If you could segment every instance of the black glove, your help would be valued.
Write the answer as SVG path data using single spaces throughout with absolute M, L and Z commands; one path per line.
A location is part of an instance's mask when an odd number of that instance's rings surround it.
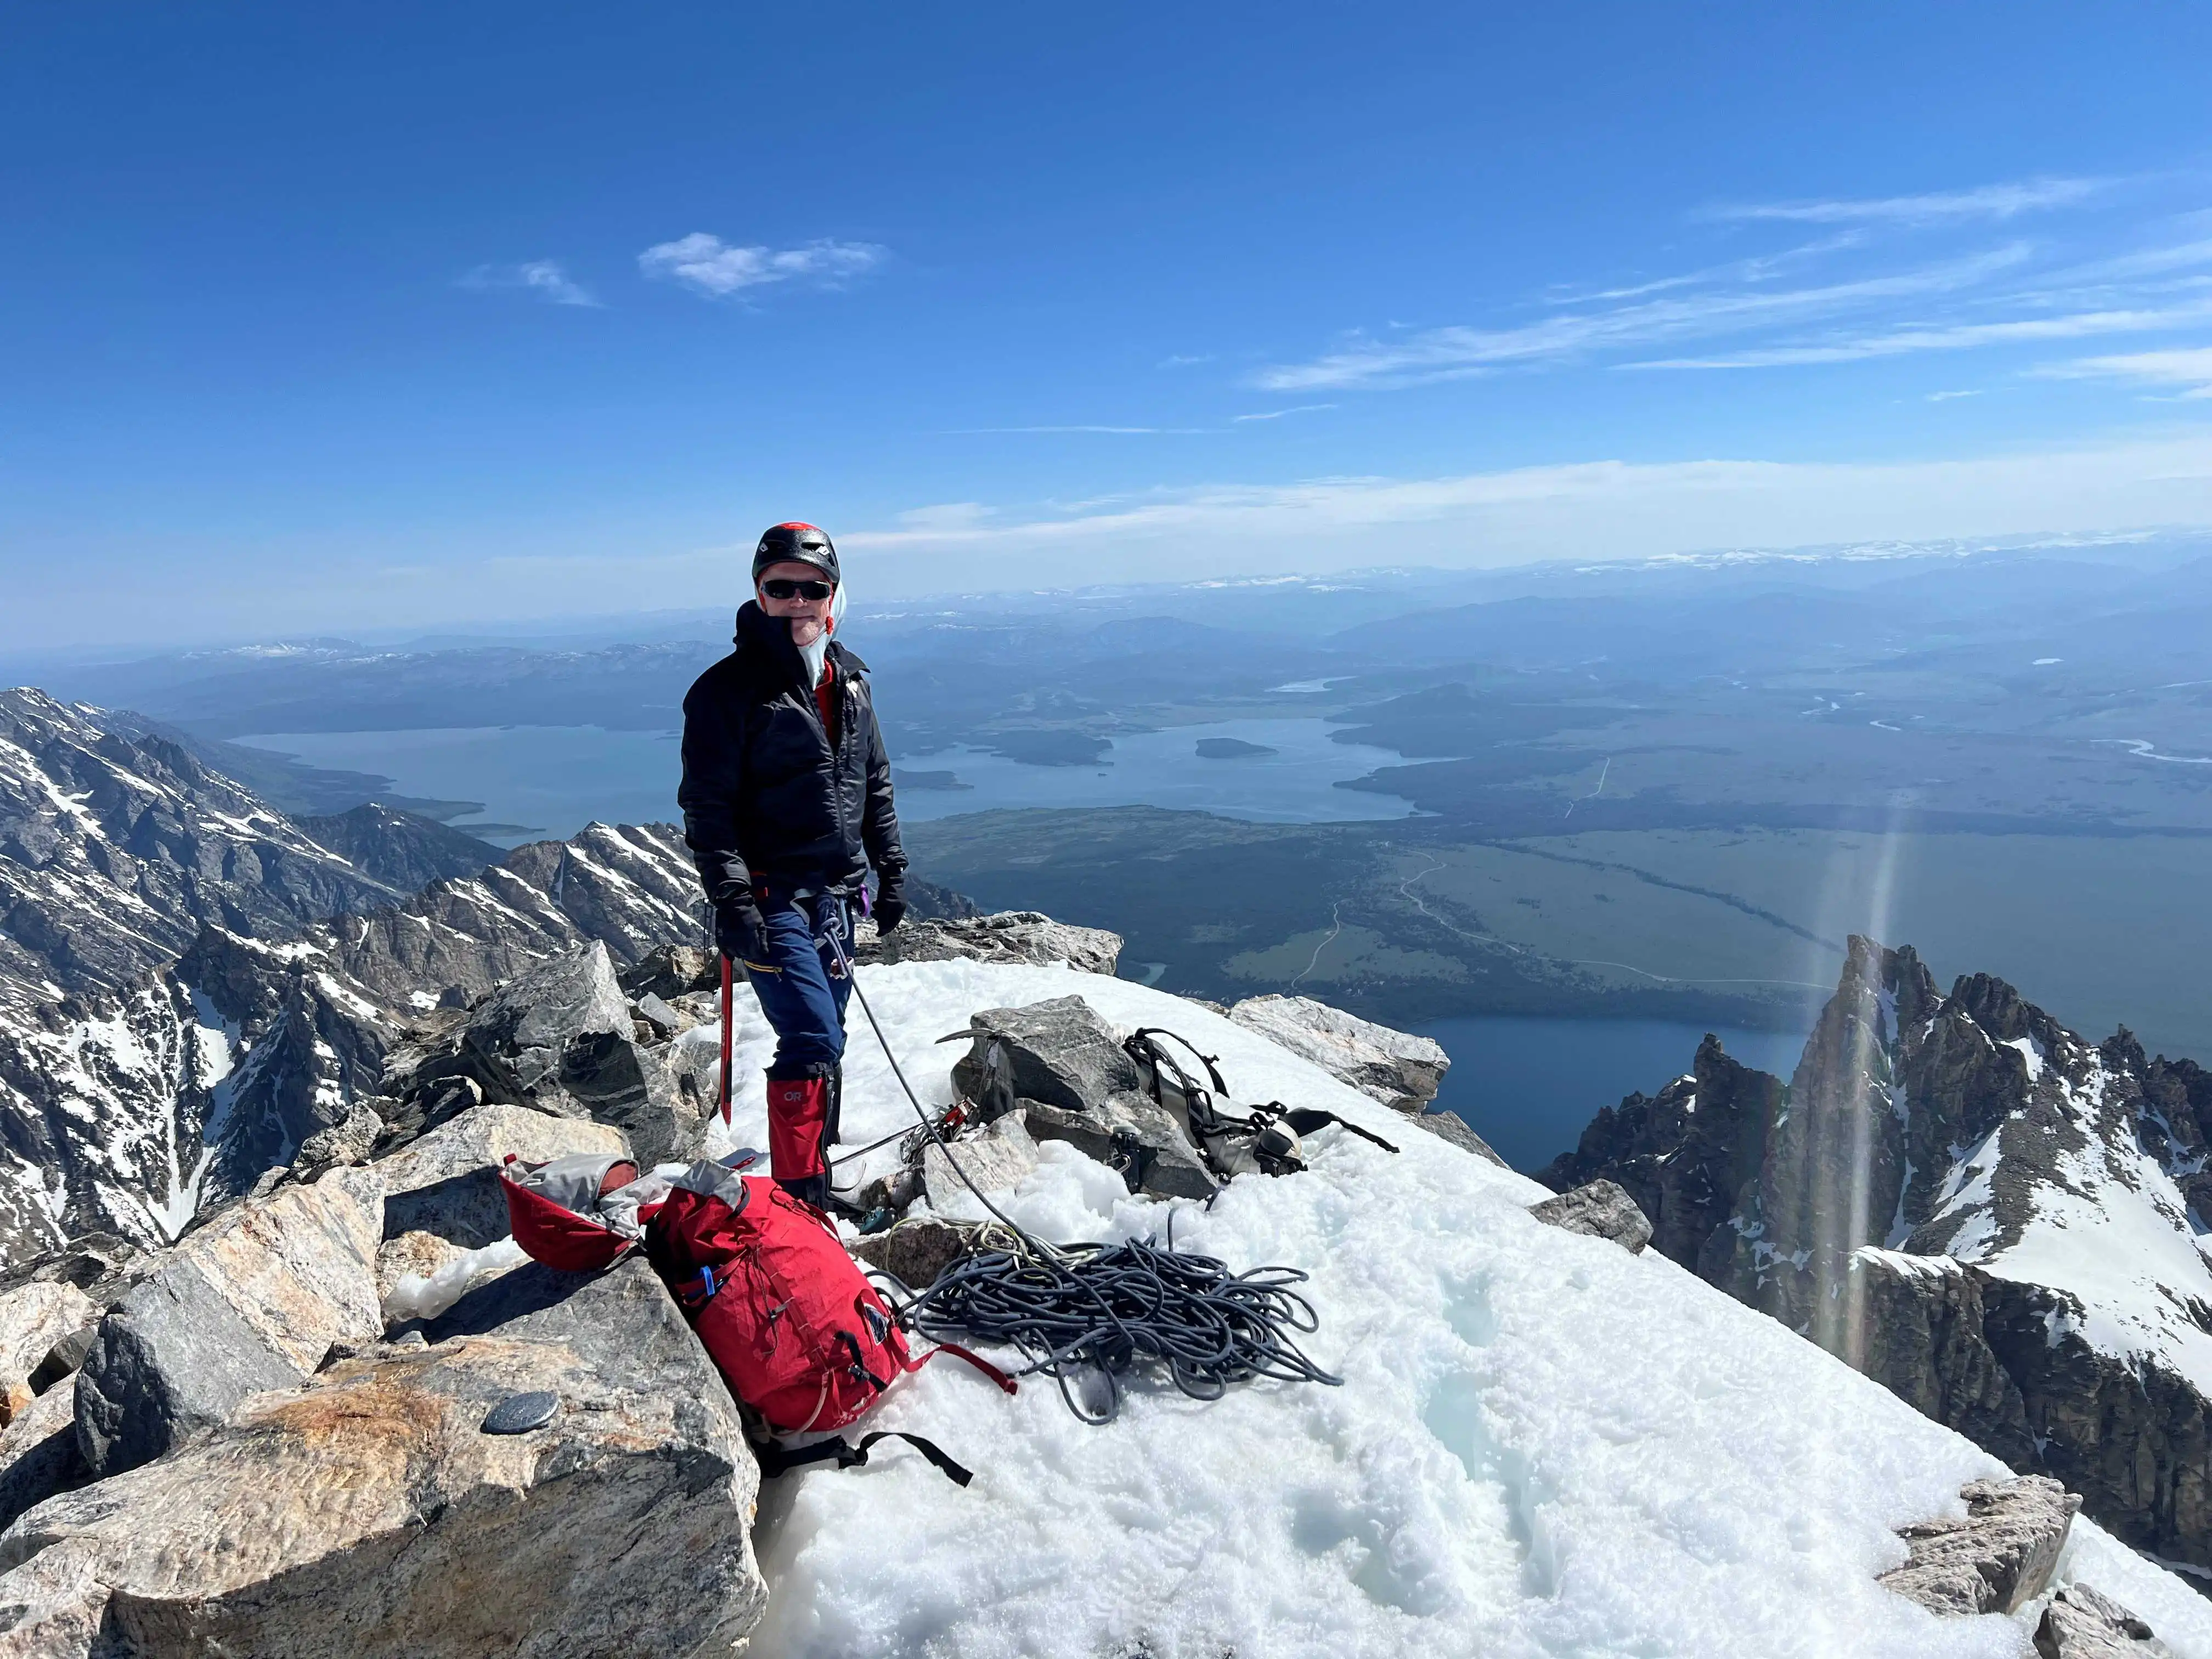
M 901 874 L 884 877 L 873 902 L 871 915 L 875 921 L 879 936 L 887 935 L 897 927 L 907 913 L 907 906 L 903 895 L 903 878 Z
M 766 965 L 766 937 L 764 919 L 757 903 L 750 896 L 718 904 L 715 908 L 715 939 L 720 952 L 735 962 Z

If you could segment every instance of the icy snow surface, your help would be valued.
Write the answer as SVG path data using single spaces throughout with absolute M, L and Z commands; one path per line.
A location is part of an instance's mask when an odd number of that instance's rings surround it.
M 761 1542 L 773 1597 L 751 1650 L 765 1655 L 1252 1658 L 1278 1655 L 1683 1656 L 1683 1659 L 1959 1659 L 2027 1656 L 2034 1613 L 1942 1622 L 1873 1583 L 1905 1554 L 1894 1527 L 1959 1509 L 1959 1486 L 2001 1466 L 1801 1339 L 1657 1256 L 1542 1227 L 1524 1212 L 1541 1189 L 1426 1134 L 1301 1060 L 1193 1004 L 1131 983 L 1067 970 L 952 962 L 864 969 L 860 978 L 925 1100 L 946 1102 L 959 1044 L 933 1044 L 978 1009 L 1079 993 L 1115 1025 L 1164 1024 L 1216 1053 L 1237 1098 L 1321 1106 L 1376 1128 L 1404 1148 L 1397 1158 L 1336 1130 L 1310 1137 L 1309 1173 L 1236 1182 L 1212 1209 L 1130 1199 L 1102 1166 L 1052 1145 L 1008 1204 L 1024 1224 L 1064 1240 L 1161 1233 L 1241 1268 L 1279 1262 L 1307 1269 L 1323 1324 L 1309 1351 L 1346 1379 L 1341 1389 L 1261 1383 L 1200 1405 L 1162 1385 L 1136 1391 L 1111 1427 L 1078 1424 L 1048 1382 L 1030 1382 L 1013 1401 L 960 1366 L 933 1366 L 902 1384 L 866 1426 L 925 1433 L 978 1473 L 964 1492 L 889 1442 L 865 1471 L 807 1471 L 764 1489 Z M 2071 1569 L 2143 1614 L 2183 1659 L 2212 1659 L 2212 1603 L 2079 1522 Z M 844 1135 L 857 1146 L 911 1120 L 856 1003 L 847 1069 Z M 757 1078 L 772 1042 L 756 1007 L 740 996 L 738 1077 Z M 715 1144 L 763 1143 L 763 1115 L 755 1083 Z M 703 1062 L 718 1038 L 711 1028 L 686 1034 L 684 1054 Z
M 428 1275 L 402 1274 L 383 1301 L 382 1312 L 386 1323 L 411 1319 L 433 1319 L 443 1314 L 473 1286 L 529 1259 L 510 1235 L 487 1245 L 459 1254 Z

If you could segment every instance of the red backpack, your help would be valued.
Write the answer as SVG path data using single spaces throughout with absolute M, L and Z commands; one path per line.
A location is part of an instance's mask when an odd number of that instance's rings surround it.
M 862 1414 L 913 1363 L 890 1310 L 818 1212 L 764 1176 L 745 1177 L 703 1163 L 685 1172 L 655 1212 L 647 1235 L 647 1256 L 682 1304 L 711 1358 L 737 1394 L 779 1433 L 840 1430 Z
M 731 1392 L 779 1434 L 834 1431 L 864 1414 L 892 1383 L 940 1352 L 956 1352 L 1012 1395 L 1013 1381 L 965 1350 L 946 1344 L 915 1360 L 889 1307 L 854 1263 L 825 1216 L 763 1176 L 747 1176 L 704 1159 L 676 1176 L 667 1191 L 635 1206 L 648 1260 L 672 1292 Z M 587 1271 L 611 1264 L 633 1241 L 593 1218 L 606 1170 L 559 1170 L 577 1158 L 504 1179 L 515 1240 L 526 1254 L 550 1266 Z M 798 1463 L 835 1457 L 842 1467 L 862 1464 L 880 1434 L 871 1434 L 856 1448 L 835 1439 L 794 1452 L 755 1447 L 770 1475 Z M 961 1485 L 968 1473 L 918 1437 L 901 1435 Z

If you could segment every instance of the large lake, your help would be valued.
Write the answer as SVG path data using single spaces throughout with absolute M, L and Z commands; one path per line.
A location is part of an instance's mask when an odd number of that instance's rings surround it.
M 896 772 L 951 773 L 963 789 L 901 788 L 897 803 L 902 818 L 921 820 L 998 808 L 1145 805 L 1197 810 L 1259 822 L 1308 822 L 1398 818 L 1412 810 L 1401 798 L 1333 787 L 1401 760 L 1395 751 L 1334 742 L 1334 726 L 1310 718 L 1224 721 L 1119 736 L 1097 764 L 1034 766 L 969 748 L 898 757 Z M 295 756 L 313 766 L 384 775 L 400 795 L 484 802 L 483 818 L 456 823 L 525 826 L 523 832 L 483 831 L 501 844 L 573 834 L 594 819 L 611 823 L 673 821 L 679 767 L 678 734 L 574 726 L 517 726 L 368 732 L 256 734 L 236 741 Z M 1196 744 L 1206 738 L 1231 739 L 1277 752 L 1231 759 L 1202 759 Z
M 1615 1106 L 1631 1092 L 1653 1093 L 1688 1070 L 1703 1035 L 1711 1030 L 1737 1060 L 1789 1080 L 1795 1069 L 1807 1035 L 1656 1021 L 1481 1016 L 1442 1020 L 1419 1029 L 1443 1046 L 1452 1060 L 1437 1104 L 1460 1115 L 1516 1169 L 1532 1173 L 1576 1145 L 1583 1130 L 1602 1106 Z

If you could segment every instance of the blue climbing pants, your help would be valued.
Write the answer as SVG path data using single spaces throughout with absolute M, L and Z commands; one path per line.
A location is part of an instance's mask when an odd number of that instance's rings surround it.
M 766 963 L 744 963 L 749 981 L 779 1042 L 767 1075 L 771 1173 L 796 1194 L 820 1206 L 828 1198 L 828 1148 L 837 1141 L 840 1069 L 845 1042 L 844 1017 L 852 984 L 840 952 L 848 959 L 853 939 L 850 902 L 830 893 L 795 897 L 772 891 L 762 895 Z

